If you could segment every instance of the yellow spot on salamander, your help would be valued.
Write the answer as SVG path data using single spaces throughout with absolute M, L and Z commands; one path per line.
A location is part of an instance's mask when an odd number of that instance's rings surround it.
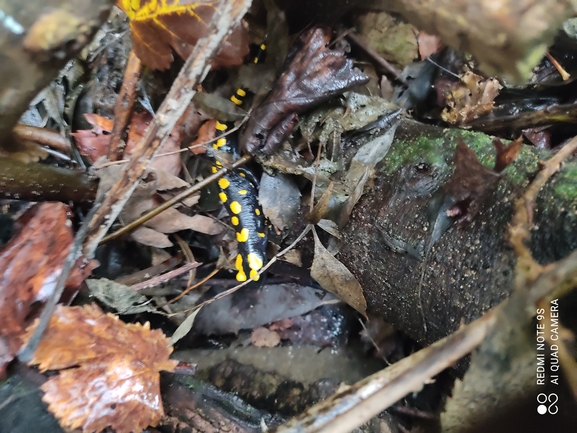
M 246 190 L 242 189 L 244 190 L 240 190 L 237 192 L 241 195 L 245 195 L 247 194 L 247 190 Z
M 247 255 L 247 259 L 249 266 L 250 269 L 257 271 L 262 268 L 264 264 L 263 261 L 257 254 L 253 253 L 250 253 Z
M 236 201 L 233 201 L 230 205 L 230 209 L 233 213 L 237 215 L 241 213 L 242 207 L 240 203 Z
M 243 263 L 243 259 L 241 254 L 238 254 L 236 258 L 235 267 L 238 271 L 236 277 L 237 281 L 242 282 L 246 281 L 247 279 L 246 273 L 244 272 Z
M 241 231 L 236 233 L 236 237 L 238 242 L 247 242 L 249 235 L 249 231 L 247 228 L 243 228 Z
M 261 213 L 260 209 L 256 208 L 255 209 L 255 214 L 258 216 L 262 215 L 261 214 Z
M 227 199 L 227 195 L 223 192 L 221 192 L 219 193 L 219 197 L 221 201 L 221 202 L 226 203 L 228 198 Z
M 227 143 L 226 139 L 224 138 L 220 138 L 216 141 L 217 142 L 213 144 L 213 148 L 217 149 L 226 145 Z
M 222 163 L 218 161 L 215 161 L 215 165 L 219 168 L 222 168 Z
M 217 173 L 218 169 L 217 168 L 213 166 L 214 167 L 211 167 L 212 174 L 213 173 Z
M 258 236 L 263 238 L 265 237 L 265 233 L 261 232 L 257 232 Z
M 254 270 L 251 270 L 250 273 L 250 277 L 253 281 L 257 281 L 259 280 L 259 276 L 258 271 Z
M 231 219 L 231 223 L 235 226 L 239 225 L 239 218 L 236 216 L 232 216 Z
M 245 173 L 241 172 L 239 173 L 241 177 L 246 177 Z
M 217 120 L 215 128 L 220 131 L 226 131 L 228 129 L 227 125 L 222 123 L 218 121 Z
M 264 43 L 260 45 L 260 49 L 263 51 L 267 50 L 266 49 L 266 45 Z
M 232 96 L 231 96 L 230 100 L 236 105 L 242 105 L 243 101 L 239 99 L 234 95 Z
M 242 88 L 238 88 L 240 89 L 237 89 L 236 94 L 241 97 L 245 97 L 246 95 L 246 90 L 245 92 Z
M 220 180 L 219 178 L 218 184 L 221 189 L 225 189 L 229 187 L 230 185 L 230 184 L 229 180 L 225 178 L 221 178 Z

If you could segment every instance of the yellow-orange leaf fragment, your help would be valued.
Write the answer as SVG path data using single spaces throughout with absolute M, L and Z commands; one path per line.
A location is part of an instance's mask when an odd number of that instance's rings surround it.
M 45 394 L 43 398 L 62 426 L 72 429 L 81 428 L 86 432 L 101 431 L 109 426 L 118 433 L 135 431 L 139 432 L 150 425 L 155 426 L 164 415 L 159 386 L 159 370 L 173 371 L 178 361 L 168 360 L 173 348 L 167 347 L 168 340 L 160 330 L 151 330 L 148 324 L 125 324 L 112 314 L 104 314 L 95 304 L 82 307 L 72 307 L 58 306 L 31 363 L 40 365 L 40 370 L 62 370 L 59 375 L 51 378 L 41 387 Z M 27 329 L 26 341 L 35 328 L 36 324 Z
M 220 4 L 220 0 L 117 0 L 117 5 L 125 11 L 130 20 L 132 35 L 133 49 L 140 60 L 147 66 L 153 69 L 167 69 L 173 60 L 172 49 L 185 60 L 191 52 L 194 45 L 206 32 L 211 19 L 216 9 Z M 213 66 L 227 66 L 240 65 L 248 52 L 248 37 L 243 27 L 238 27 L 232 31 L 221 45 L 219 53 L 213 62 Z

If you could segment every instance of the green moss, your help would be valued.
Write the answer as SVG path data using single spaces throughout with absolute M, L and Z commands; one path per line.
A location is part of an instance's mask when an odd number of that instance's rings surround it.
M 384 170 L 386 175 L 390 175 L 406 164 L 424 162 L 442 169 L 448 169 L 454 155 L 454 150 L 460 138 L 476 153 L 480 162 L 488 168 L 494 167 L 495 161 L 495 150 L 492 144 L 493 137 L 481 133 L 456 129 L 446 129 L 442 137 L 436 136 L 432 137 L 426 135 L 395 140 L 385 160 Z M 536 172 L 538 167 L 539 156 L 535 149 L 531 149 L 525 146 L 513 164 L 505 169 L 505 174 L 514 182 L 521 185 L 526 183 L 527 175 Z
M 573 207 L 577 207 L 577 162 L 572 162 L 565 165 L 555 179 L 553 189 L 557 197 L 562 200 L 571 203 Z

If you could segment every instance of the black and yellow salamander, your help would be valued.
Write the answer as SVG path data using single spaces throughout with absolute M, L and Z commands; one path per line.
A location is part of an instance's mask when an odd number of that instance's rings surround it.
M 229 213 L 231 222 L 235 230 L 238 243 L 238 253 L 235 264 L 237 272 L 236 278 L 239 282 L 243 282 L 250 278 L 256 282 L 259 278 L 258 271 L 266 264 L 267 231 L 265 224 L 265 218 L 258 200 L 258 181 L 249 169 L 242 168 L 219 179 L 218 184 L 220 190 L 219 197 Z M 230 154 L 232 160 L 239 159 L 238 138 L 238 133 L 225 134 L 235 125 L 233 123 L 216 121 L 216 139 L 211 146 L 216 150 Z M 247 94 L 246 90 L 239 88 L 229 99 L 238 106 L 242 105 Z M 258 63 L 266 47 L 261 43 L 258 54 L 254 59 L 254 63 Z M 215 172 L 222 167 L 222 163 L 216 158 L 211 171 Z

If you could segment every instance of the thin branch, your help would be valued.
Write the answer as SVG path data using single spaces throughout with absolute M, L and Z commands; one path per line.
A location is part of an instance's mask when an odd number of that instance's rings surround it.
M 121 145 L 122 140 L 125 140 L 127 135 L 127 129 L 130 123 L 136 98 L 136 89 L 141 75 L 142 67 L 141 61 L 131 49 L 127 62 L 122 85 L 117 99 L 114 111 L 114 122 L 110 137 L 110 144 L 108 158 L 111 162 L 118 160 L 122 157 L 125 147 Z
M 92 257 L 97 246 L 121 211 L 144 174 L 151 160 L 168 138 L 175 125 L 186 109 L 196 92 L 196 87 L 206 75 L 210 69 L 210 61 L 231 29 L 238 25 L 251 4 L 251 0 L 226 0 L 217 8 L 207 31 L 207 35 L 198 41 L 150 125 L 134 150 L 132 159 L 123 169 L 119 179 L 106 194 L 104 201 L 98 212 L 89 223 L 89 229 L 83 252 L 86 257 Z
M 170 199 L 146 213 L 137 219 L 129 223 L 118 230 L 102 238 L 101 243 L 105 243 L 127 233 L 169 208 L 177 204 L 183 200 L 196 193 L 225 175 L 233 171 L 243 165 L 253 157 L 249 155 L 245 155 L 232 163 L 228 166 L 224 167 L 217 172 L 197 183 L 190 188 Z

